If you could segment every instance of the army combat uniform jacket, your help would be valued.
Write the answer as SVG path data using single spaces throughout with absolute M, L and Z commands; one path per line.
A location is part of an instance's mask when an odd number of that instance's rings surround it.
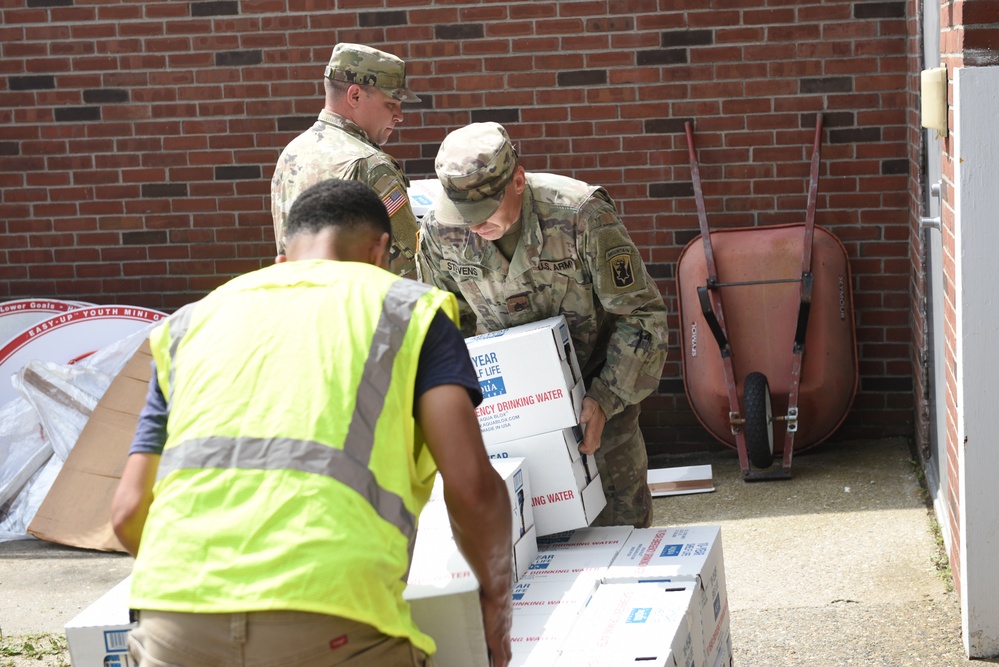
M 277 250 L 283 254 L 283 232 L 288 213 L 297 196 L 313 185 L 332 178 L 360 181 L 372 187 L 382 200 L 391 217 L 393 236 L 390 252 L 390 270 L 397 275 L 409 278 L 416 278 L 416 238 L 419 227 L 408 198 L 408 181 L 396 161 L 372 142 L 359 126 L 340 115 L 324 110 L 311 128 L 291 141 L 282 152 L 276 165 L 271 184 L 271 204 Z
M 667 354 L 667 308 L 605 189 L 554 174 L 528 173 L 521 216 L 521 237 L 511 262 L 491 243 L 464 227 L 439 225 L 431 212 L 423 219 L 419 259 L 421 280 L 458 295 L 462 332 L 465 337 L 561 315 L 566 317 L 582 372 L 588 383 L 587 395 L 597 401 L 609 419 L 643 400 L 657 388 Z

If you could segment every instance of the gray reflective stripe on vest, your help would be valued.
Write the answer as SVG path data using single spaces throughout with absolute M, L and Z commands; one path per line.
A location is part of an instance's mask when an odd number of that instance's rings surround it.
M 416 518 L 406 507 L 401 497 L 380 487 L 369 467 L 374 446 L 374 431 L 382 412 L 392 378 L 392 367 L 409 325 L 416 303 L 431 287 L 414 281 L 401 279 L 394 282 L 387 292 L 360 380 L 357 398 L 345 441 L 343 450 L 320 443 L 286 438 L 223 437 L 217 436 L 189 440 L 164 451 L 157 477 L 161 479 L 175 470 L 208 468 L 239 469 L 294 470 L 323 475 L 339 481 L 365 498 L 382 518 L 398 528 L 408 539 L 412 550 Z M 170 341 L 172 355 L 190 320 L 189 314 L 182 326 L 177 327 L 178 339 Z M 175 329 L 172 325 L 170 331 L 173 339 Z
M 169 356 L 171 360 L 175 359 L 177 350 L 181 341 L 189 329 L 195 308 L 199 302 L 195 302 L 184 306 L 170 316 L 168 322 L 170 338 Z M 174 389 L 174 364 L 171 363 L 169 368 L 168 383 L 168 391 L 166 396 L 168 413 L 172 405 Z

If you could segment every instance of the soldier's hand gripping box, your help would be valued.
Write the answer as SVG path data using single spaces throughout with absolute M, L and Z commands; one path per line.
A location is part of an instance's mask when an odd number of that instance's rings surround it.
M 549 432 L 578 425 L 585 391 L 565 317 L 560 316 L 469 338 L 466 342 L 484 397 L 476 410 L 483 439 L 487 445 Z

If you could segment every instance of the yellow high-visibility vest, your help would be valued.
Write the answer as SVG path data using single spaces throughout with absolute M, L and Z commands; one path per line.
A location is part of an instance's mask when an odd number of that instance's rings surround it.
M 432 639 L 418 630 L 402 597 L 414 542 L 416 519 L 430 495 L 436 468 L 413 420 L 414 385 L 421 347 L 435 313 L 441 308 L 455 322 L 458 309 L 453 295 L 363 263 L 295 260 L 235 278 L 200 301 L 180 309 L 152 332 L 150 340 L 160 385 L 169 406 L 168 436 L 133 572 L 131 608 L 196 613 L 219 613 L 285 609 L 337 615 L 374 626 L 387 635 L 407 637 L 427 654 L 436 650 Z

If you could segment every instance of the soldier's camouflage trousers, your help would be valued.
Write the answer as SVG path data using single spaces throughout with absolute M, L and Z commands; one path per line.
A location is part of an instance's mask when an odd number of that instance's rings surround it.
M 592 526 L 631 525 L 637 528 L 650 527 L 653 516 L 652 496 L 647 483 L 648 460 L 644 438 L 639 427 L 640 405 L 633 405 L 606 421 L 600 445 L 595 457 L 607 504 L 594 521 Z

